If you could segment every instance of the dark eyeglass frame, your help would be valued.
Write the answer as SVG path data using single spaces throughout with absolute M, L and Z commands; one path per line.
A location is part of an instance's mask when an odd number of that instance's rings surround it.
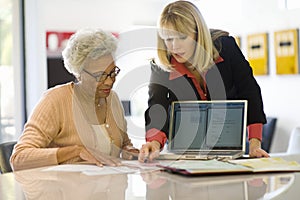
M 115 67 L 110 73 L 102 72 L 97 73 L 97 75 L 92 74 L 92 73 L 84 69 L 82 70 L 91 76 L 96 79 L 97 82 L 104 82 L 109 76 L 112 80 L 113 79 L 118 75 L 121 70 L 116 65 Z

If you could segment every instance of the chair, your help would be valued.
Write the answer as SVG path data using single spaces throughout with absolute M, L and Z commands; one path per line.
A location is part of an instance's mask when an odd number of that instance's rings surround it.
M 275 131 L 277 120 L 277 118 L 273 117 L 267 117 L 267 123 L 263 125 L 262 138 L 261 148 L 267 152 L 269 153 L 270 151 L 271 146 L 273 138 Z M 249 152 L 249 143 L 247 140 L 246 145 L 246 150 L 245 154 L 248 154 Z M 248 133 L 247 136 L 248 138 Z
M 290 136 L 287 152 L 289 154 L 299 154 L 300 152 L 300 127 L 297 127 L 293 129 Z
M 10 158 L 14 145 L 18 142 L 14 141 L 10 141 L 12 142 L 8 142 L 2 143 L 0 145 L 0 172 L 3 173 L 12 172 L 12 169 L 10 165 Z
M 273 117 L 267 117 L 267 123 L 263 125 L 263 129 L 262 138 L 263 136 L 262 143 L 262 149 L 269 153 L 270 151 L 271 146 L 275 130 L 277 121 L 277 118 Z

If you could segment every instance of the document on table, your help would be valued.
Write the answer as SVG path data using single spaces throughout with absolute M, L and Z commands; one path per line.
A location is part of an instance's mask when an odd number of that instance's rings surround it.
M 300 164 L 295 161 L 287 161 L 281 158 L 255 158 L 253 159 L 240 159 L 227 161 L 209 160 L 181 160 L 175 161 L 169 164 L 163 164 L 157 165 L 167 171 L 180 174 L 187 175 L 215 174 L 223 174 L 234 173 L 232 174 L 241 173 L 247 173 L 270 172 L 289 172 L 300 171 Z
M 122 163 L 123 166 L 126 166 L 132 168 L 137 168 L 143 171 L 147 171 L 160 170 L 162 169 L 156 165 L 158 165 L 162 163 L 170 163 L 170 161 L 156 161 L 145 163 L 140 162 L 136 160 L 123 160 Z
M 159 166 L 170 172 L 177 173 L 185 175 L 202 174 L 228 173 L 247 172 L 251 171 L 250 169 L 241 165 L 237 165 L 232 163 L 224 162 L 216 160 L 179 160 L 171 163 L 167 165 L 161 164 Z
M 141 171 L 158 170 L 162 169 L 158 167 L 157 168 L 156 163 L 141 163 L 137 161 L 122 161 L 122 165 L 117 167 L 107 166 L 99 167 L 95 165 L 89 164 L 66 164 L 54 166 L 49 167 L 45 169 L 42 170 L 45 171 L 52 171 L 71 172 L 79 172 L 88 175 L 95 175 L 116 174 L 137 173 Z
M 99 167 L 95 165 L 79 164 L 62 164 L 64 165 L 60 165 L 49 167 L 43 170 L 44 171 L 48 171 L 75 172 L 79 172 L 88 175 L 101 175 L 116 174 L 135 173 L 139 171 L 140 170 L 124 166 L 113 167 L 107 166 Z
M 294 161 L 287 161 L 281 158 L 277 157 L 271 158 L 273 157 L 269 158 L 262 158 L 248 159 L 234 160 L 228 161 L 235 164 L 236 164 L 245 166 L 252 169 L 253 172 L 267 172 L 286 171 L 300 171 L 300 165 L 298 162 Z

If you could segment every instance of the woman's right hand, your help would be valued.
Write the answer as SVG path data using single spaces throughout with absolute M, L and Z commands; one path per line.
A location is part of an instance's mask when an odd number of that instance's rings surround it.
M 92 155 L 83 147 L 82 148 L 79 154 L 79 157 L 83 160 L 87 161 L 89 163 L 95 164 L 100 167 L 101 167 L 104 165 L 100 162 Z
M 142 149 L 141 147 L 140 152 L 138 158 L 139 161 L 142 162 L 152 161 L 159 156 L 161 144 L 157 141 L 154 140 L 150 142 L 145 143 L 147 144 L 142 145 Z
M 96 157 L 89 152 L 86 148 L 82 146 L 74 145 L 75 146 L 71 146 L 63 147 L 59 148 L 57 152 L 57 159 L 59 164 L 67 161 L 76 157 L 80 157 L 83 160 L 89 162 L 87 163 L 95 164 L 98 166 L 102 167 L 104 165 L 114 166 L 118 166 L 121 165 L 121 161 L 119 159 L 106 155 L 102 153 L 97 153 L 97 155 Z
M 97 153 L 97 158 L 90 153 L 86 148 L 82 147 L 82 149 L 79 155 L 81 159 L 82 159 L 90 163 L 96 164 L 98 166 L 102 167 L 103 165 L 114 166 L 119 166 L 121 165 L 121 161 L 119 159 L 111 157 L 111 156 L 106 155 L 102 153 Z

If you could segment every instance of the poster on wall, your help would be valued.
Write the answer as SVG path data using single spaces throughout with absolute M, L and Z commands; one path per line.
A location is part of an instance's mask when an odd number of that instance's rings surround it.
M 46 34 L 46 41 L 47 63 L 47 70 L 48 88 L 54 87 L 54 86 L 68 82 L 73 81 L 76 79 L 72 74 L 68 72 L 64 66 L 64 63 L 62 57 L 62 52 L 63 50 L 66 46 L 68 41 L 72 34 L 76 33 L 72 31 L 47 31 Z M 112 32 L 112 33 L 115 37 L 119 37 L 117 33 Z
M 268 63 L 269 65 L 268 56 L 268 37 L 267 33 L 262 33 L 258 34 L 252 34 L 247 36 L 247 48 L 248 60 L 253 70 L 254 75 L 267 75 L 268 73 Z
M 70 36 L 76 32 L 74 31 L 47 31 L 46 34 L 46 43 L 47 53 L 47 57 L 61 57 L 61 53 L 62 51 L 65 47 L 69 38 L 72 37 Z M 116 32 L 111 32 L 117 39 L 119 36 L 120 35 Z
M 276 74 L 280 75 L 287 74 L 298 74 L 299 72 L 299 52 L 298 48 L 299 44 L 298 39 L 298 29 L 291 29 L 289 30 L 284 30 L 275 32 L 274 35 L 276 64 Z
M 61 55 L 62 50 L 64 49 L 67 42 L 70 37 L 74 32 L 70 31 L 66 32 L 54 31 L 47 31 L 46 34 L 46 40 L 47 56 L 50 57 L 60 57 Z

